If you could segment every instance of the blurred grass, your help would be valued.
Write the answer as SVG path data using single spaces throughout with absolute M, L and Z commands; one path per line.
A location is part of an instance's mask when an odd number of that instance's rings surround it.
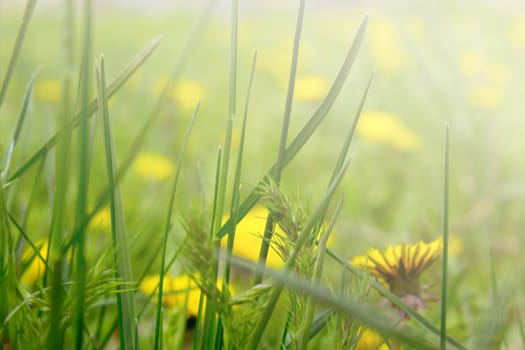
M 449 303 L 447 328 L 454 337 L 465 337 L 469 331 L 468 309 L 473 315 L 492 304 L 491 260 L 493 255 L 495 276 L 504 276 L 507 271 L 524 272 L 515 263 L 524 253 L 525 168 L 521 159 L 525 126 L 521 97 L 525 92 L 521 82 L 525 75 L 523 62 L 525 8 L 499 6 L 487 1 L 476 6 L 465 4 L 432 5 L 428 8 L 409 2 L 400 7 L 371 5 L 369 31 L 356 65 L 329 116 L 298 156 L 284 172 L 283 182 L 290 187 L 307 191 L 313 199 L 321 197 L 335 159 L 334 150 L 348 132 L 341 125 L 355 114 L 364 83 L 373 69 L 377 72 L 364 109 L 388 111 L 422 139 L 420 146 L 411 152 L 366 140 L 358 130 L 350 151 L 354 156 L 348 174 L 341 184 L 347 196 L 334 233 L 337 252 L 346 258 L 364 252 L 369 245 L 382 247 L 403 240 L 412 241 L 432 239 L 441 233 L 442 167 L 442 125 L 446 119 L 450 122 L 451 143 L 450 176 L 450 237 L 457 237 L 463 248 L 449 255 Z M 184 48 L 182 44 L 197 20 L 194 11 L 137 12 L 139 11 L 96 11 L 92 53 L 104 52 L 110 78 L 151 38 L 162 32 L 165 38 L 156 52 L 109 103 L 117 154 L 124 154 L 158 97 L 158 86 Z M 293 37 L 293 12 L 268 10 L 271 16 L 259 16 L 241 7 L 238 38 L 238 81 L 247 82 L 254 47 L 260 50 L 246 132 L 241 196 L 247 194 L 273 162 L 280 136 L 273 131 L 282 116 Z M 228 81 L 227 68 L 229 35 L 227 20 L 220 15 L 214 17 L 190 56 L 183 75 L 185 81 L 197 84 L 202 103 L 195 134 L 187 149 L 188 162 L 181 179 L 186 185 L 178 191 L 174 206 L 182 206 L 193 194 L 203 192 L 212 198 L 217 146 L 224 141 L 223 121 L 228 115 Z M 32 152 L 53 134 L 57 104 L 38 96 L 38 85 L 47 80 L 60 80 L 63 68 L 55 53 L 61 51 L 60 26 L 52 9 L 37 7 L 1 112 L 0 149 L 5 152 L 27 84 L 36 67 L 41 66 L 22 139 L 24 147 L 15 149 L 11 170 L 15 170 Z M 354 31 L 365 8 L 325 8 L 318 12 L 306 10 L 297 77 L 316 76 L 329 82 L 335 75 L 349 35 Z M 144 243 L 144 238 L 160 230 L 168 197 L 167 183 L 146 180 L 131 171 L 120 184 L 127 197 L 125 209 L 130 231 L 130 257 L 136 266 L 153 252 Z M 144 149 L 168 155 L 181 150 L 184 131 L 193 111 L 182 108 L 181 96 L 169 100 Z M 17 192 L 27 199 L 35 188 L 35 201 L 27 229 L 34 241 L 47 235 L 40 227 L 49 226 L 48 187 L 43 183 L 34 187 L 30 176 L 18 179 Z M 0 67 L 7 67 L 21 15 L 20 9 L 8 7 L 0 13 Z M 295 101 L 291 114 L 290 137 L 294 137 L 319 104 L 321 99 Z M 96 176 L 104 172 L 104 163 L 94 162 L 92 192 L 97 193 L 105 186 Z M 232 130 L 232 159 L 240 151 L 234 147 L 240 134 L 238 127 Z M 441 282 L 437 267 L 426 279 L 434 287 Z M 12 198 L 12 213 L 22 212 L 27 204 Z M 204 189 L 197 179 L 197 161 L 204 176 Z M 439 312 L 434 309 L 425 312 L 430 319 L 439 320 Z M 94 144 L 94 153 L 103 151 L 102 145 Z M 239 101 L 243 101 L 247 91 L 239 91 Z M 167 242 L 168 248 L 177 245 L 176 239 Z M 66 208 L 66 215 L 72 215 L 72 209 Z M 29 174 L 41 174 L 36 168 Z M 451 288 L 456 279 L 459 287 Z

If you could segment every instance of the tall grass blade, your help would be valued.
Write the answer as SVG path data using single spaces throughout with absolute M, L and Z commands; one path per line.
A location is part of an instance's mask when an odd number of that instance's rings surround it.
M 19 28 L 14 47 L 11 53 L 11 55 L 4 78 L 0 90 L 0 110 L 5 98 L 10 81 L 15 69 L 28 27 L 36 4 L 36 0 L 28 0 L 26 4 L 23 17 L 22 22 Z
M 448 123 L 445 126 L 445 141 L 444 164 L 444 197 L 443 220 L 443 250 L 442 277 L 441 314 L 440 350 L 445 350 L 446 346 L 447 330 L 446 332 L 447 306 L 447 291 L 448 257 L 448 242 L 449 238 L 448 227 L 449 194 L 449 128 Z
M 284 113 L 277 159 L 275 164 L 275 168 L 272 177 L 278 187 L 280 183 L 282 174 L 285 164 L 286 149 L 291 113 L 296 76 L 299 52 L 299 48 L 302 30 L 302 26 L 304 14 L 305 0 L 300 1 L 293 45 L 291 68 L 290 71 L 287 94 Z M 265 265 L 274 228 L 274 219 L 272 215 L 268 215 L 265 227 L 258 258 L 259 263 Z M 254 277 L 254 285 L 260 283 L 263 276 L 257 273 Z
M 327 95 L 317 110 L 286 149 L 283 166 L 287 166 L 294 157 L 295 157 L 312 135 L 330 110 L 345 82 L 351 68 L 357 56 L 361 44 L 363 40 L 368 17 L 365 16 L 360 25 L 337 76 L 330 89 Z M 242 220 L 259 199 L 259 194 L 254 189 L 239 206 L 237 221 Z M 227 220 L 219 230 L 216 235 L 220 238 L 224 236 L 231 224 L 231 220 Z M 265 182 L 264 178 L 275 173 L 276 165 L 275 162 L 259 183 L 259 186 Z
M 99 66 L 96 66 L 97 88 L 97 95 L 99 103 L 99 112 L 103 121 L 104 128 L 104 140 L 110 204 L 112 232 L 115 252 L 115 257 L 117 276 L 123 283 L 132 282 L 131 262 L 128 250 L 128 245 L 121 194 L 119 185 L 114 182 L 115 175 L 117 171 L 117 163 L 113 143 L 113 138 L 109 119 L 108 100 L 108 95 L 106 91 L 104 59 L 101 58 Z M 119 287 L 117 298 L 119 322 L 120 342 L 121 349 L 134 350 L 137 342 L 136 335 L 136 322 L 134 298 L 134 292 Z
M 159 350 L 161 345 L 162 319 L 162 306 L 164 271 L 166 260 L 166 254 L 168 237 L 172 224 L 173 211 L 176 193 L 178 185 L 186 147 L 193 128 L 194 122 L 198 113 L 200 105 L 199 101 L 196 106 L 186 134 L 182 146 L 176 168 L 176 172 L 171 193 L 170 196 L 164 231 L 162 247 L 161 266 L 159 281 L 159 287 L 157 305 L 155 329 L 154 348 Z
M 235 218 L 237 210 L 241 184 L 240 185 L 242 165 L 244 153 L 244 146 L 245 142 L 248 111 L 256 63 L 258 51 L 256 50 L 253 57 L 252 66 L 249 79 L 246 98 L 241 132 L 239 149 L 234 180 L 233 182 L 232 205 L 230 215 L 230 217 Z M 226 254 L 231 255 L 233 248 L 235 233 L 235 225 L 233 225 L 228 236 L 228 240 Z M 229 283 L 230 265 L 227 259 L 224 270 L 225 272 L 224 278 L 225 286 Z
M 78 227 L 85 219 L 87 209 L 86 205 L 88 197 L 89 173 L 89 127 L 88 120 L 90 116 L 88 110 L 89 98 L 89 94 L 91 86 L 91 66 L 90 62 L 91 56 L 92 34 L 92 0 L 84 0 L 84 43 L 79 85 L 80 93 L 80 127 L 78 141 L 78 169 L 79 167 L 77 194 L 76 219 L 75 226 Z M 85 327 L 84 320 L 84 308 L 86 276 L 85 237 L 85 230 L 80 230 L 80 234 L 77 237 L 76 242 L 75 278 L 74 299 L 75 303 L 73 311 L 73 324 L 74 346 L 76 350 L 81 350 L 83 346 L 83 336 Z
M 17 123 L 12 137 L 9 143 L 5 156 L 4 164 L 0 174 L 0 180 L 3 186 L 7 185 L 5 182 L 8 177 L 10 167 L 14 150 L 17 143 L 23 127 L 26 117 L 32 92 L 35 78 L 39 70 L 38 68 L 32 75 L 28 83 L 23 97 L 22 104 L 17 120 Z
M 69 182 L 69 159 L 71 131 L 71 122 L 70 117 L 73 111 L 72 94 L 74 68 L 75 70 L 73 34 L 74 30 L 74 8 L 72 0 L 67 0 L 65 4 L 65 17 L 63 33 L 64 39 L 64 48 L 63 79 L 61 93 L 61 109 L 59 114 L 58 129 L 62 131 L 62 137 L 56 148 L 55 181 L 55 188 L 53 200 L 53 209 L 51 229 L 49 241 L 49 252 L 48 259 L 51 270 L 51 282 L 50 303 L 51 313 L 48 332 L 48 349 L 62 349 L 64 344 L 65 330 L 62 322 L 64 289 L 62 285 L 63 271 L 65 259 L 63 246 L 64 234 L 66 227 L 66 220 L 67 190 Z M 43 280 L 46 281 L 46 275 Z

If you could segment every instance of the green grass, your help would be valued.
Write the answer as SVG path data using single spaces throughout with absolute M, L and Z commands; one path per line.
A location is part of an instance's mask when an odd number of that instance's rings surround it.
M 300 0 L 291 10 L 262 5 L 254 11 L 233 0 L 225 13 L 213 0 L 199 8 L 142 11 L 103 9 L 90 2 L 64 1 L 54 12 L 29 0 L 24 7 L 8 6 L 0 12 L 0 122 L 0 349 L 115 349 L 266 349 L 363 348 L 360 339 L 367 328 L 381 335 L 391 349 L 516 349 L 524 347 L 522 280 L 523 271 L 525 168 L 521 162 L 523 118 L 520 54 L 525 46 L 524 21 L 516 11 L 486 3 L 474 8 L 459 4 L 423 10 L 421 5 L 317 8 L 318 4 Z M 443 236 L 442 256 L 417 279 L 421 295 L 405 295 L 349 262 L 372 246 L 381 251 L 404 242 L 430 241 Z M 237 244 L 247 237 L 243 226 L 261 205 L 269 212 L 248 234 L 264 238 L 252 246 L 254 257 L 238 256 Z M 374 116 L 371 110 L 391 113 L 406 129 L 388 129 L 388 121 L 374 127 L 387 130 L 371 136 L 365 131 Z M 144 176 L 139 164 L 147 153 L 161 154 L 169 165 L 150 164 Z M 61 87 L 54 98 L 42 95 L 43 82 L 58 81 Z M 282 269 L 273 269 L 271 256 L 276 250 L 283 258 Z M 185 275 L 193 281 L 180 286 L 174 277 Z M 417 141 L 410 143 L 405 133 L 412 133 Z M 317 83 L 304 88 L 311 76 Z M 480 20 L 491 25 L 478 28 Z

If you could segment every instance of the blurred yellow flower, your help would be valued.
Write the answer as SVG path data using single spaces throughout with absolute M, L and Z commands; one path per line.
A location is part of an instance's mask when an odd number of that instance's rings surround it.
M 367 328 L 360 327 L 357 335 L 359 339 L 355 348 L 355 350 L 389 350 L 390 348 L 382 336 L 377 332 L 371 329 Z
M 59 80 L 54 80 L 49 79 L 43 80 L 37 82 L 35 89 L 37 99 L 44 102 L 48 102 L 52 104 L 56 104 L 60 100 L 61 90 L 61 85 Z
M 296 100 L 301 101 L 306 101 L 308 102 L 321 100 L 326 94 L 329 86 L 328 81 L 324 77 L 316 75 L 308 75 L 306 76 L 298 77 L 295 84 L 295 88 L 294 93 Z
M 198 101 L 203 99 L 204 95 L 204 89 L 200 83 L 196 81 L 190 80 L 181 80 L 177 82 L 177 83 L 173 91 L 173 98 L 180 108 L 184 110 L 189 110 L 191 111 L 195 108 Z
M 467 76 L 474 76 L 480 74 L 482 70 L 484 64 L 482 55 L 478 52 L 471 50 L 467 50 L 462 53 L 459 57 L 458 61 L 458 65 L 462 73 Z
M 96 213 L 92 219 L 91 218 L 90 222 L 88 226 L 88 229 L 92 230 L 96 230 L 100 231 L 107 230 L 111 228 L 111 213 L 109 208 L 108 207 L 104 207 Z
M 165 275 L 163 281 L 163 291 L 162 302 L 165 307 L 182 309 L 186 304 L 186 314 L 187 318 L 193 317 L 197 317 L 199 308 L 200 296 L 200 290 L 194 281 L 188 275 L 181 275 L 174 277 L 169 275 Z M 160 277 L 157 273 L 156 275 L 147 275 L 139 285 L 139 290 L 146 295 L 150 295 L 155 292 L 155 295 L 158 295 L 158 288 Z M 156 299 L 151 301 L 156 303 Z
M 203 99 L 205 94 L 202 84 L 194 80 L 182 79 L 177 81 L 168 92 L 168 97 L 176 103 L 179 108 L 185 111 L 192 111 L 195 107 L 198 101 Z M 165 77 L 160 79 L 155 83 L 154 88 L 155 94 L 160 95 L 170 79 Z
M 464 246 L 462 240 L 456 235 L 453 234 L 449 236 L 448 247 L 448 251 L 450 255 L 455 256 L 459 256 L 463 251 Z
M 159 154 L 146 152 L 143 152 L 138 155 L 134 165 L 134 168 L 137 174 L 142 177 L 147 179 L 151 179 L 157 181 L 164 181 L 170 178 L 175 172 L 175 166 L 173 162 L 168 158 Z
M 496 84 L 501 85 L 508 82 L 509 81 L 511 77 L 511 73 L 506 65 L 499 63 L 492 63 L 488 65 L 486 74 L 488 79 L 493 83 Z
M 421 143 L 421 139 L 418 135 L 408 128 L 394 115 L 384 111 L 370 110 L 362 113 L 357 129 L 358 134 L 370 142 L 392 146 L 393 147 L 405 151 L 412 151 L 418 149 Z
M 498 107 L 502 105 L 504 98 L 504 94 L 501 88 L 497 87 L 493 85 L 485 84 L 479 84 L 477 85 L 471 86 L 467 92 L 467 97 L 470 104 L 475 107 L 485 109 L 493 109 Z
M 354 257 L 351 262 L 355 266 L 365 271 L 378 278 L 380 282 L 386 285 L 391 292 L 402 298 L 413 307 L 416 309 L 425 305 L 421 297 L 420 274 L 429 267 L 440 257 L 442 250 L 442 238 L 439 238 L 429 243 L 425 243 L 421 241 L 415 244 L 409 244 L 403 243 L 394 247 L 388 246 L 384 253 L 372 247 L 368 249 L 367 255 Z
M 386 19 L 378 19 L 378 20 L 370 22 L 369 31 L 369 42 L 372 58 L 378 70 L 385 73 L 393 73 L 402 69 L 408 59 L 402 49 L 398 30 L 391 22 Z
M 514 21 L 511 26 L 510 31 L 510 38 L 513 45 L 518 48 L 524 48 L 525 46 L 525 18 L 519 18 Z
M 21 282 L 27 286 L 31 286 L 35 284 L 43 275 L 45 271 L 46 267 L 45 263 L 42 260 L 31 247 L 28 247 L 22 255 L 22 264 L 29 263 L 29 265 L 24 271 L 21 277 Z M 48 252 L 49 246 L 47 241 L 43 240 L 40 240 L 35 243 L 35 245 L 39 250 L 39 252 L 42 258 L 47 259 Z
M 268 211 L 265 207 L 257 206 L 252 209 L 236 226 L 233 254 L 250 260 L 256 262 L 257 262 L 264 232 Z M 270 248 L 266 262 L 267 266 L 274 268 L 280 268 L 284 266 L 284 262 L 279 255 L 274 249 Z M 226 248 L 227 239 L 221 239 L 221 245 Z M 280 234 L 284 234 L 278 225 L 275 230 Z M 224 223 L 227 218 L 225 217 L 223 221 Z
M 267 208 L 260 206 L 255 206 L 236 226 L 233 254 L 250 260 L 254 262 L 258 262 L 260 248 L 268 214 Z M 284 261 L 276 250 L 271 245 L 267 258 L 266 265 L 275 269 L 284 267 Z M 272 238 L 272 242 L 276 241 L 277 237 L 286 235 L 279 225 L 276 225 L 274 236 Z M 333 243 L 333 233 L 328 240 L 327 245 L 330 247 Z M 227 239 L 221 239 L 221 245 L 224 249 L 227 243 Z M 223 223 L 227 221 L 227 217 L 223 217 Z

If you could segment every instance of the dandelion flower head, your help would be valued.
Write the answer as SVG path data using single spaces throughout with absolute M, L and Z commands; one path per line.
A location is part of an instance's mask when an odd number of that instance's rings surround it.
M 133 167 L 138 175 L 144 178 L 149 179 L 160 182 L 169 179 L 175 172 L 175 166 L 173 162 L 168 158 L 164 156 L 159 154 L 146 152 L 141 152 L 138 156 Z

